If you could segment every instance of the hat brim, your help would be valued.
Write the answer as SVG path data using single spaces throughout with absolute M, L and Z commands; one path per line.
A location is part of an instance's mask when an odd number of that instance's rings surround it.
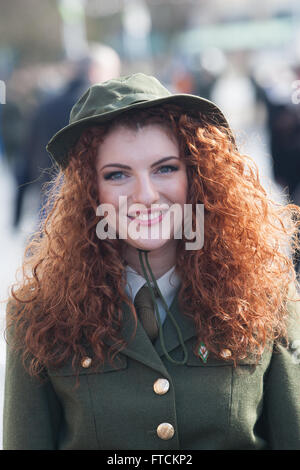
M 219 126 L 225 127 L 230 130 L 229 124 L 220 109 L 212 102 L 204 98 L 195 95 L 185 94 L 175 94 L 166 97 L 145 101 L 138 101 L 119 109 L 97 115 L 97 114 L 79 120 L 66 126 L 56 133 L 47 144 L 46 149 L 63 170 L 66 168 L 68 163 L 68 152 L 78 141 L 83 131 L 94 124 L 101 124 L 107 122 L 124 113 L 132 109 L 143 109 L 153 107 L 162 104 L 176 104 L 180 106 L 187 112 L 194 110 L 199 111 L 206 115 L 210 122 Z

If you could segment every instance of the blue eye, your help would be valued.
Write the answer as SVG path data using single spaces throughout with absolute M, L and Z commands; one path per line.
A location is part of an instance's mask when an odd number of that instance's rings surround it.
M 114 181 L 123 179 L 122 176 L 125 177 L 127 176 L 121 171 L 115 171 L 104 175 L 104 179 L 106 180 L 110 180 Z M 177 166 L 169 165 L 164 165 L 159 168 L 157 172 L 160 173 L 164 174 L 167 173 L 171 173 L 175 171 L 178 171 L 178 167 Z M 168 170 L 166 171 L 163 170 Z
M 171 171 L 162 171 L 163 174 L 164 173 L 168 173 L 176 171 L 178 171 L 178 167 L 177 166 L 169 165 L 165 165 L 161 167 L 160 167 L 158 171 L 161 171 L 163 169 L 167 169 Z
M 115 171 L 117 172 L 113 172 L 106 175 L 104 177 L 105 180 L 117 180 L 122 179 L 116 176 L 118 175 L 123 175 L 123 172 L 119 171 Z

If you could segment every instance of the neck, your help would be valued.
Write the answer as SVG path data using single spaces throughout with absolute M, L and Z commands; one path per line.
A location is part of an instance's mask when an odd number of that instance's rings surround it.
M 155 279 L 158 279 L 162 276 L 174 266 L 176 262 L 176 245 L 174 244 L 166 250 L 165 246 L 159 249 L 148 251 L 148 260 Z M 134 269 L 137 273 L 143 276 L 143 272 L 140 263 L 138 249 L 127 244 L 123 251 L 123 256 L 128 265 Z

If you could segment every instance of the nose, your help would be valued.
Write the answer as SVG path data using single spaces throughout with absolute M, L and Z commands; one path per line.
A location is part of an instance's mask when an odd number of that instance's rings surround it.
M 133 193 L 132 194 L 132 203 L 139 203 L 149 207 L 153 204 L 159 202 L 159 193 L 158 189 L 153 182 L 148 174 L 144 174 L 137 178 L 136 180 Z

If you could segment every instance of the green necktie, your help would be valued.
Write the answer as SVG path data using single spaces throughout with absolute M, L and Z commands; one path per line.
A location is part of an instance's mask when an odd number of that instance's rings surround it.
M 186 364 L 188 356 L 188 354 L 183 338 L 182 333 L 178 324 L 167 304 L 158 286 L 150 265 L 148 258 L 148 254 L 149 250 L 145 250 L 137 249 L 139 257 L 140 264 L 143 272 L 143 275 L 146 280 L 147 285 L 150 286 L 150 280 L 145 267 L 142 254 L 144 254 L 146 264 L 150 274 L 154 288 L 155 294 L 153 294 L 153 301 L 155 301 L 156 312 L 159 316 L 157 302 L 155 296 L 160 298 L 164 309 L 166 312 L 170 320 L 173 324 L 177 332 L 178 338 L 182 348 L 184 355 L 183 359 L 179 361 L 172 358 L 168 353 L 165 344 L 163 330 L 161 326 L 160 318 L 158 317 L 159 325 L 159 332 L 161 344 L 164 353 L 167 359 L 172 363 L 178 365 Z
M 152 342 L 157 338 L 159 330 L 158 325 L 155 314 L 154 306 L 149 288 L 145 283 L 144 285 L 138 292 L 135 297 L 134 304 L 135 307 L 140 320 L 145 330 L 149 337 Z M 155 295 L 157 296 L 155 289 L 154 291 Z

